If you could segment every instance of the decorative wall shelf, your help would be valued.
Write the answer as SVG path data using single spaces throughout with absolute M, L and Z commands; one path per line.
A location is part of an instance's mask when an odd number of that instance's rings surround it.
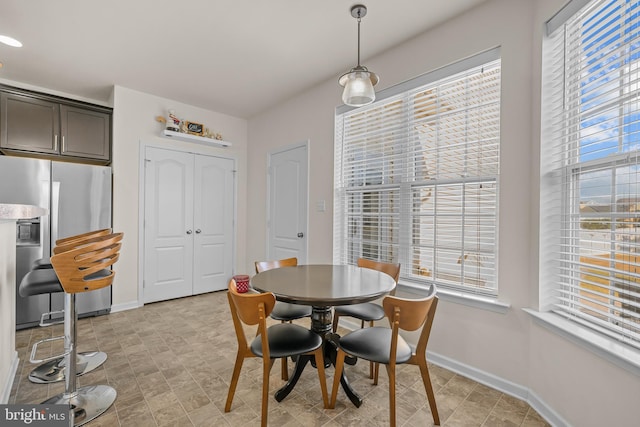
M 161 136 L 169 138 L 172 138 L 186 142 L 197 143 L 202 145 L 211 146 L 225 147 L 229 147 L 233 144 L 222 140 L 218 140 L 210 138 L 184 133 L 167 130 L 166 129 L 162 132 Z

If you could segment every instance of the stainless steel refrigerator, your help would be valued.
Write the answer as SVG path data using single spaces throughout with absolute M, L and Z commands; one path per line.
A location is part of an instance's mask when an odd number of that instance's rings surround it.
M 18 295 L 18 287 L 23 277 L 30 269 L 36 259 L 51 257 L 51 250 L 57 239 L 112 226 L 111 192 L 112 178 L 110 167 L 80 164 L 6 156 L 0 156 L 0 203 L 29 204 L 47 208 L 50 214 L 40 218 L 19 221 L 16 226 L 16 318 L 17 328 L 21 329 L 37 325 L 42 313 L 63 309 L 63 294 L 40 295 L 24 298 Z M 111 286 L 97 291 L 78 294 L 76 300 L 79 317 L 109 313 L 111 305 Z

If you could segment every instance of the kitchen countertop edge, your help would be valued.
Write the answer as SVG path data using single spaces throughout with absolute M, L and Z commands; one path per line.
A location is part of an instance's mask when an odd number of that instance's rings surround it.
M 47 209 L 32 205 L 12 204 L 6 204 L 0 203 L 0 220 L 13 220 L 33 218 L 42 216 L 48 213 Z

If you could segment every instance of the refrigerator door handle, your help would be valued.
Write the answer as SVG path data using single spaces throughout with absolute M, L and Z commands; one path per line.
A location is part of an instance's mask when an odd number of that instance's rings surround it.
M 52 181 L 51 204 L 51 242 L 52 250 L 55 245 L 55 243 L 59 238 L 59 210 L 60 188 L 60 181 Z

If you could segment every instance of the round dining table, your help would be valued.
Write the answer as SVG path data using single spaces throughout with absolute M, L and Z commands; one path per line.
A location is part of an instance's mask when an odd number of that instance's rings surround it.
M 272 269 L 256 274 L 251 280 L 251 288 L 261 292 L 272 292 L 278 301 L 312 306 L 311 329 L 324 338 L 325 357 L 329 363 L 335 364 L 336 347 L 334 338 L 327 339 L 332 327 L 332 306 L 347 305 L 373 301 L 391 292 L 396 286 L 395 280 L 390 276 L 376 270 L 349 265 L 302 265 Z M 301 355 L 297 360 L 294 373 L 289 380 L 275 395 L 276 400 L 281 401 L 292 391 L 306 365 L 313 358 Z M 362 404 L 362 399 L 350 386 L 344 374 L 341 379 L 341 384 L 350 400 L 358 407 Z

